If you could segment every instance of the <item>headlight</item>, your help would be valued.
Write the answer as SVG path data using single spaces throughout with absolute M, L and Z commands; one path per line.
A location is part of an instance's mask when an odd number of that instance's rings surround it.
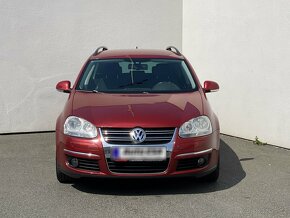
M 81 118 L 75 116 L 71 116 L 67 118 L 64 124 L 64 134 L 72 136 L 87 138 L 95 138 L 97 135 L 97 130 L 95 126 L 89 122 Z
M 194 118 L 186 122 L 180 127 L 179 132 L 179 136 L 183 138 L 194 137 L 202 136 L 211 134 L 212 132 L 212 128 L 211 123 L 208 117 L 206 116 L 200 116 L 196 118 Z

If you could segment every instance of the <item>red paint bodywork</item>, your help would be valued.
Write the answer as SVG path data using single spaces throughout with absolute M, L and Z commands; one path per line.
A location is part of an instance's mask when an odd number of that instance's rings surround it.
M 71 82 L 66 80 L 67 81 L 62 81 L 58 83 L 57 82 L 56 88 L 58 91 L 68 93 L 71 91 L 70 85 L 71 87 Z
M 70 92 L 63 111 L 57 119 L 56 128 L 56 156 L 57 164 L 63 172 L 73 177 L 92 176 L 120 176 L 133 177 L 140 176 L 144 177 L 153 176 L 168 176 L 192 174 L 202 174 L 217 166 L 219 158 L 219 154 L 220 132 L 218 119 L 212 110 L 205 95 L 205 91 L 218 88 L 217 83 L 207 83 L 206 90 L 203 89 L 192 67 L 185 57 L 166 50 L 145 50 L 137 49 L 135 50 L 113 50 L 104 51 L 95 56 L 91 56 L 82 68 L 76 81 Z M 181 59 L 185 61 L 193 76 L 198 87 L 197 91 L 189 93 L 143 94 L 122 94 L 90 93 L 80 92 L 75 90 L 76 85 L 82 73 L 87 62 L 94 59 L 110 59 L 112 58 L 152 58 Z M 173 127 L 177 128 L 177 133 L 175 137 L 173 150 L 171 156 L 168 168 L 165 172 L 160 173 L 132 174 L 110 172 L 107 165 L 99 131 L 97 138 L 93 139 L 78 138 L 64 135 L 63 130 L 64 123 L 67 117 L 72 115 L 77 116 L 87 120 L 97 127 L 102 127 L 133 128 L 138 126 L 143 128 L 166 127 Z M 206 136 L 191 138 L 181 138 L 178 134 L 179 127 L 185 122 L 201 115 L 208 116 L 212 124 L 213 133 Z M 100 172 L 96 172 L 76 169 L 69 166 L 66 159 L 66 153 L 64 149 L 78 152 L 95 154 L 90 159 L 99 159 Z M 184 157 L 180 154 L 189 154 L 185 157 L 187 158 L 199 155 L 191 153 L 202 151 L 212 149 L 209 162 L 205 167 L 190 170 L 180 171 L 176 171 L 177 160 Z M 58 87 L 68 89 L 67 85 L 57 86 Z M 75 154 L 76 157 L 85 158 L 80 154 Z
M 216 82 L 212 81 L 205 81 L 204 84 L 204 89 L 203 87 L 204 92 L 212 92 L 217 91 L 219 90 L 219 86 Z

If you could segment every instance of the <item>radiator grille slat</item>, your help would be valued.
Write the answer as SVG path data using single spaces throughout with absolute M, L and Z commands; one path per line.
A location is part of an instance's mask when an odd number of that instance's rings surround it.
M 121 162 L 117 162 L 110 160 L 112 159 L 107 159 L 107 163 L 110 171 L 112 172 L 119 173 L 158 173 L 163 172 L 167 169 L 169 161 L 169 159 L 167 159 L 164 161 L 135 161 Z
M 122 145 L 123 144 L 134 144 L 130 136 L 130 132 L 131 132 L 133 128 L 132 129 L 126 128 L 127 129 L 119 128 L 102 128 L 101 131 L 104 139 L 107 143 L 112 144 Z M 140 143 L 141 145 L 148 144 L 164 144 L 169 143 L 172 139 L 175 129 L 176 128 L 145 128 L 146 136 L 146 138 L 144 142 Z

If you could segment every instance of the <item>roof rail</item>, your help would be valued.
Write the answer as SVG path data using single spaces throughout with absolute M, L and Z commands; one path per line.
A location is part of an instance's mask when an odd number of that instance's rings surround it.
M 93 54 L 94 56 L 106 50 L 108 50 L 108 48 L 104 46 L 101 46 L 97 48 Z
M 180 56 L 182 55 L 178 49 L 176 47 L 172 46 L 169 46 L 165 49 L 172 52 Z M 174 52 L 174 50 L 175 50 L 175 51 Z

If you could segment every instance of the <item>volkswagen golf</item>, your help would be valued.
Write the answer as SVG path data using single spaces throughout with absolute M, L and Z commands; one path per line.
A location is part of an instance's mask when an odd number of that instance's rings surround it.
M 220 86 L 214 81 L 205 81 L 202 87 L 194 70 L 186 58 L 175 47 L 170 46 L 164 50 L 133 49 L 129 50 L 109 50 L 103 46 L 98 48 L 86 61 L 73 85 L 68 80 L 59 82 L 56 86 L 57 90 L 69 94 L 62 112 L 57 119 L 56 126 L 56 175 L 59 182 L 63 183 L 72 182 L 81 177 L 162 177 L 191 176 L 201 178 L 205 181 L 212 182 L 217 181 L 219 174 L 219 159 L 220 130 L 218 119 L 212 110 L 207 99 L 206 93 L 217 91 Z

